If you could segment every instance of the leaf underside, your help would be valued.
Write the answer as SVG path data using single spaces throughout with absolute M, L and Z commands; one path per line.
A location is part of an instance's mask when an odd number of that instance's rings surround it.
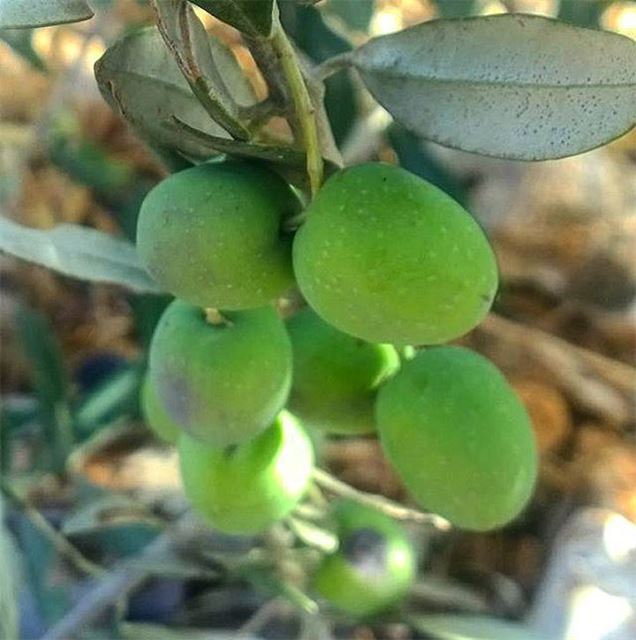
M 176 150 L 189 157 L 201 160 L 209 158 L 209 151 L 192 139 L 185 139 L 170 125 L 174 116 L 191 126 L 213 136 L 228 137 L 226 131 L 213 121 L 194 95 L 174 59 L 166 47 L 157 29 L 152 27 L 128 35 L 117 42 L 95 64 L 95 75 L 102 94 L 111 107 L 122 115 L 142 137 L 162 146 Z
M 505 14 L 495 16 L 426 22 L 401 32 L 374 39 L 354 52 L 352 61 L 371 93 L 399 122 L 423 137 L 447 146 L 485 155 L 523 160 L 544 160 L 570 156 L 602 145 L 630 130 L 636 123 L 636 43 L 620 35 L 572 26 L 539 16 Z
M 130 242 L 113 237 L 96 230 L 69 224 L 59 225 L 49 230 L 34 229 L 26 227 L 0 216 L 0 251 L 53 270 L 64 275 L 88 281 L 117 284 L 137 292 L 156 293 L 161 291 L 142 266 L 135 248 Z
M 84 0 L 0 0 L 0 28 L 29 28 L 76 22 L 90 19 L 94 14 Z

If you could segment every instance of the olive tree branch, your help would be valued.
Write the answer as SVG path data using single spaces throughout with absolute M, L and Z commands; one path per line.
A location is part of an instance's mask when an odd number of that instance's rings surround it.
M 40 533 L 51 543 L 53 547 L 61 556 L 65 558 L 79 571 L 92 577 L 98 577 L 104 574 L 104 569 L 86 558 L 68 539 L 58 532 L 40 512 L 10 487 L 3 479 L 0 483 L 0 491 L 23 512 L 25 516 Z
M 314 472 L 314 481 L 329 493 L 352 500 L 375 509 L 397 520 L 414 522 L 420 524 L 430 525 L 437 529 L 444 531 L 449 530 L 451 526 L 449 522 L 439 515 L 426 513 L 406 507 L 379 495 L 371 494 L 356 489 L 325 471 L 317 468 Z
M 197 25 L 203 30 L 189 4 L 183 0 L 173 0 L 168 4 L 159 0 L 152 0 L 151 4 L 155 14 L 157 26 L 167 48 L 170 52 L 200 103 L 214 121 L 221 125 L 234 139 L 245 140 L 249 138 L 249 133 L 245 126 L 237 117 L 238 108 L 215 65 L 213 70 L 217 76 L 215 89 L 205 75 L 197 59 L 192 30 Z
M 318 80 L 323 81 L 340 71 L 352 65 L 352 59 L 351 52 L 346 52 L 329 58 L 314 68 L 312 75 Z
M 316 194 L 321 185 L 323 176 L 323 162 L 318 135 L 318 130 L 314 107 L 295 52 L 281 24 L 278 16 L 276 16 L 270 41 L 279 61 L 290 95 L 300 130 L 300 134 L 307 159 L 306 164 L 312 196 Z

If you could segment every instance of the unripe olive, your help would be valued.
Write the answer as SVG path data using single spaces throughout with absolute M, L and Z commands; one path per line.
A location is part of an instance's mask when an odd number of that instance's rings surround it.
M 495 257 L 485 236 L 478 224 L 459 204 L 435 186 L 400 168 L 380 163 L 371 163 L 345 169 L 329 178 L 307 210 L 307 219 L 296 234 L 293 251 L 294 267 L 299 287 L 310 305 L 326 320 L 341 330 L 368 341 L 401 344 L 435 344 L 455 339 L 475 327 L 490 309 L 496 291 L 498 279 Z
M 284 324 L 272 307 L 224 313 L 222 321 L 214 324 L 207 320 L 204 311 L 176 299 L 168 307 L 159 321 L 150 346 L 149 369 L 152 383 L 168 415 L 194 438 L 212 445 L 221 447 L 239 443 L 253 437 L 270 425 L 287 400 L 291 382 L 292 363 L 291 346 Z
M 336 552 L 325 557 L 318 568 L 314 578 L 314 589 L 334 606 L 344 612 L 355 617 L 365 617 L 377 614 L 395 605 L 406 595 L 416 575 L 416 561 L 415 554 L 402 527 L 389 517 L 370 508 L 348 501 L 337 504 L 335 516 L 338 522 L 339 547 Z
M 262 306 L 282 293 L 294 283 L 291 262 L 291 237 L 283 232 L 283 225 L 287 217 L 298 212 L 299 201 L 289 186 L 277 175 L 262 167 L 234 161 L 201 164 L 172 175 L 160 183 L 146 196 L 140 211 L 137 233 L 137 246 L 141 257 L 151 275 L 169 292 L 198 306 L 237 310 Z
M 141 394 L 141 409 L 146 423 L 158 437 L 168 443 L 175 444 L 181 431 L 179 427 L 166 412 L 150 380 L 150 377 L 147 373 L 142 383 Z
M 312 475 L 314 460 L 313 450 L 309 439 L 297 420 L 290 414 L 283 411 L 271 426 L 253 440 L 235 447 L 221 449 L 204 445 L 185 434 L 179 438 L 178 445 L 181 472 L 185 492 L 193 507 L 217 529 L 226 533 L 245 534 L 258 533 L 288 514 L 302 498 Z
M 498 369 L 487 359 L 465 348 L 449 346 L 426 349 L 401 367 L 401 371 L 379 391 L 376 409 L 378 433 L 386 456 L 412 496 L 422 507 L 441 515 L 457 526 L 473 530 L 486 530 L 502 526 L 519 514 L 531 496 L 537 473 L 537 454 L 531 423 L 523 405 Z
M 390 345 L 369 343 L 342 332 L 325 322 L 309 307 L 297 313 L 288 320 L 287 327 L 291 339 L 293 354 L 292 389 L 289 402 L 289 408 L 300 417 L 306 425 L 341 434 L 367 433 L 373 431 L 375 422 L 374 409 L 375 394 L 381 383 L 397 371 L 400 363 L 397 351 Z

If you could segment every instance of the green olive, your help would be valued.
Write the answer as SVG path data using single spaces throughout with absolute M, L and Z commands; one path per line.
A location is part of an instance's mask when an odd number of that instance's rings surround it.
M 203 310 L 176 299 L 165 311 L 156 329 L 150 346 L 149 369 L 152 382 L 169 416 L 193 437 L 211 445 L 221 447 L 240 443 L 258 434 L 272 422 L 287 400 L 291 382 L 292 368 L 291 346 L 284 324 L 272 307 L 224 313 L 222 322 L 215 324 L 207 321 Z
M 151 275 L 169 292 L 198 306 L 237 310 L 263 306 L 292 286 L 291 237 L 282 231 L 286 218 L 298 212 L 299 202 L 292 190 L 279 176 L 264 168 L 236 161 L 204 163 L 172 175 L 155 187 L 145 198 L 138 219 L 137 246 L 141 257 Z
M 310 440 L 294 416 L 282 411 L 273 424 L 256 438 L 244 444 L 222 449 L 204 445 L 185 434 L 179 437 L 178 446 L 181 471 L 185 492 L 193 507 L 217 529 L 226 533 L 251 534 L 260 532 L 287 515 L 300 501 L 311 479 L 314 462 L 314 455 Z
M 294 268 L 299 287 L 310 305 L 328 322 L 343 331 L 372 342 L 421 345 L 445 342 L 465 334 L 481 321 L 493 303 L 498 281 L 496 261 L 486 237 L 474 218 L 450 197 L 433 185 L 400 168 L 380 163 L 371 163 L 345 169 L 330 177 L 306 211 L 307 219 L 296 234 L 293 250 Z
M 537 473 L 537 454 L 531 422 L 523 405 L 498 369 L 487 359 L 465 348 L 449 346 L 426 349 L 411 360 L 379 391 L 376 410 L 378 433 L 386 455 L 414 499 L 423 507 L 444 517 L 457 526 L 473 530 L 486 530 L 502 526 L 517 516 L 527 503 L 532 493 Z
M 311 308 L 305 308 L 293 316 L 286 322 L 293 349 L 293 364 L 292 389 L 289 402 L 290 409 L 300 417 L 306 425 L 343 435 L 373 432 L 375 423 L 374 410 L 375 395 L 379 385 L 398 370 L 400 361 L 396 349 L 390 345 L 369 343 L 346 334 L 326 323 Z
M 347 500 L 337 504 L 335 515 L 338 523 L 339 548 L 336 552 L 325 557 L 318 568 L 314 578 L 314 586 L 317 592 L 338 609 L 354 617 L 368 617 L 382 612 L 397 604 L 407 593 L 415 578 L 417 565 L 413 549 L 402 527 L 389 517 L 370 508 Z
M 168 414 L 162 405 L 150 380 L 148 373 L 144 378 L 141 390 L 141 408 L 146 423 L 160 439 L 172 444 L 176 443 L 181 430 Z

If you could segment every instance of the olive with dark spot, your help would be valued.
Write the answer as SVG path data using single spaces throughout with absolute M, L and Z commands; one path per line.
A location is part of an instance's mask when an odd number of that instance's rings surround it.
M 314 576 L 314 589 L 334 607 L 354 617 L 363 618 L 375 615 L 393 607 L 406 595 L 416 575 L 416 556 L 404 530 L 396 521 L 372 508 L 350 501 L 340 501 L 334 505 L 334 517 L 337 524 L 339 547 L 336 552 L 324 557 Z

